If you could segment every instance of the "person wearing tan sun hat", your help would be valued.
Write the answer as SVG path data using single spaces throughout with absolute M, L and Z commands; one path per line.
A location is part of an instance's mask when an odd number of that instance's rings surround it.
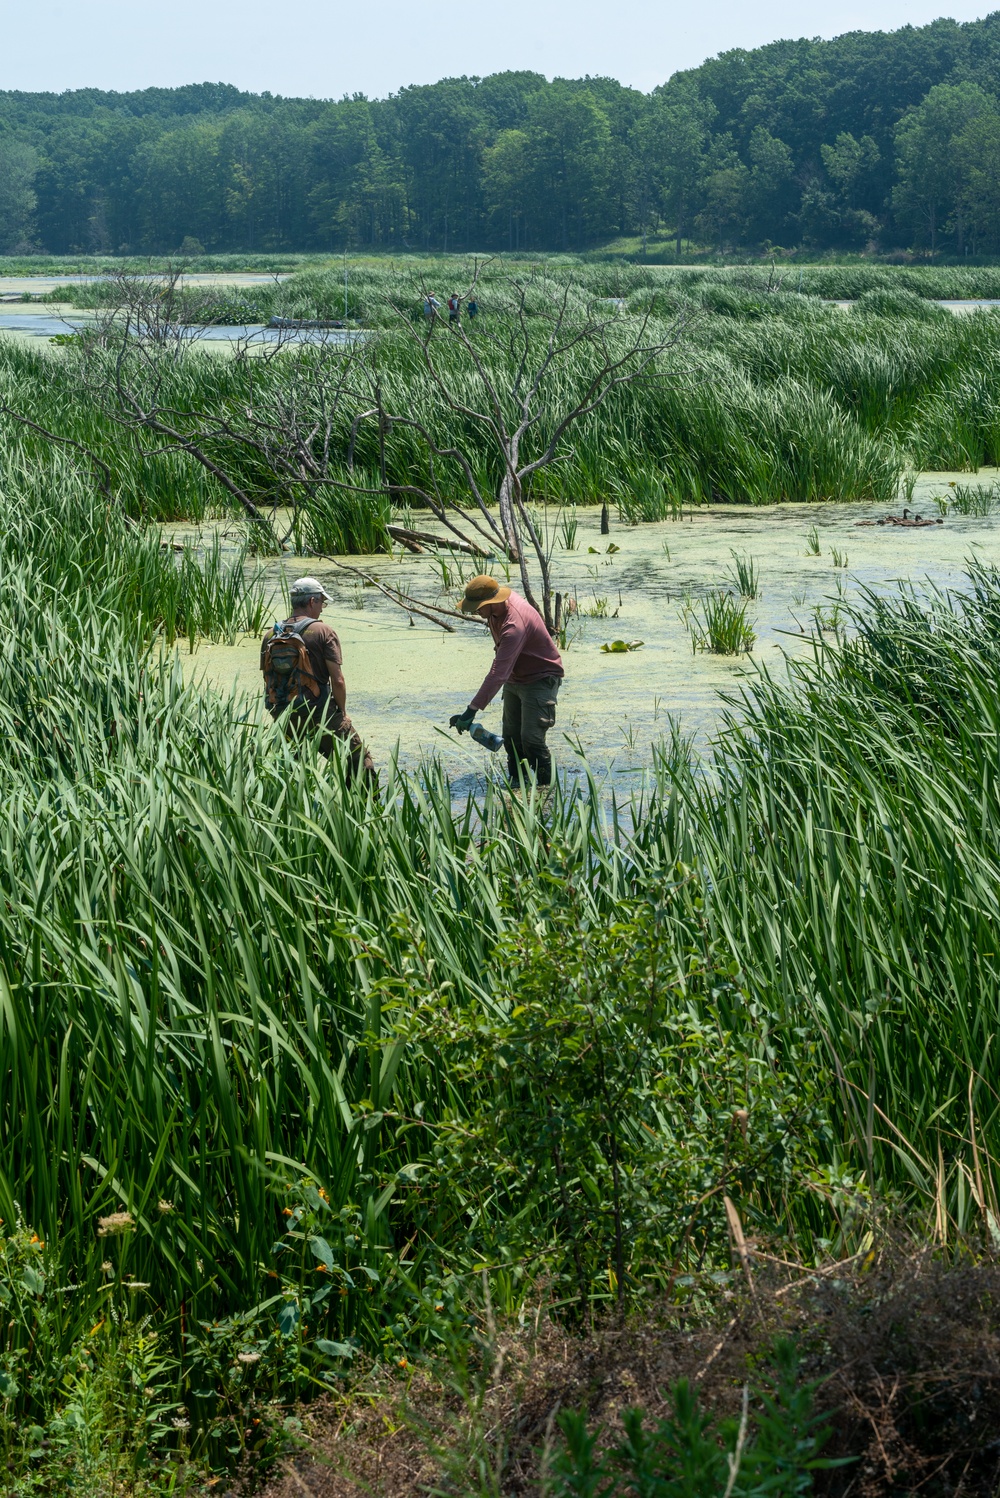
M 512 783 L 517 784 L 527 768 L 533 771 L 540 787 L 551 784 L 551 756 L 546 744 L 546 733 L 555 723 L 557 696 L 564 672 L 561 656 L 539 612 L 511 588 L 488 575 L 480 575 L 467 582 L 459 607 L 463 613 L 475 613 L 485 618 L 493 638 L 495 653 L 492 667 L 467 708 L 449 720 L 459 732 L 468 731 L 476 715 L 503 689 L 502 733 Z

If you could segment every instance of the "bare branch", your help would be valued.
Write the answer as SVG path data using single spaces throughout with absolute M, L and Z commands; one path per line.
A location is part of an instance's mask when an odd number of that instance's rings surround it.
M 453 619 L 468 623 L 485 625 L 486 621 L 477 616 L 463 614 L 459 611 L 442 609 L 435 605 L 416 600 L 402 591 L 384 583 L 372 574 L 344 562 L 338 558 L 322 552 L 310 549 L 307 554 L 328 562 L 340 569 L 360 578 L 366 583 L 380 591 L 392 601 L 410 613 L 415 613 L 449 632 L 454 632 L 454 625 L 446 621 Z

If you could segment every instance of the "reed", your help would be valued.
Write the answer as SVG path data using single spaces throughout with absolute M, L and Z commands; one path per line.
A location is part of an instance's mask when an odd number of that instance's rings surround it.
M 681 302 L 663 301 L 673 273 L 636 268 L 616 329 L 652 308 L 659 318 L 700 305 L 683 344 L 664 357 L 651 377 L 626 388 L 578 429 L 557 463 L 534 479 L 533 501 L 562 504 L 613 499 L 625 524 L 664 519 L 686 505 L 715 501 L 772 503 L 784 500 L 894 499 L 906 468 L 975 467 L 1000 459 L 1000 425 L 994 417 L 997 368 L 995 313 L 956 318 L 932 306 L 927 296 L 942 289 L 932 278 L 921 295 L 909 273 L 895 278 L 882 267 L 872 279 L 846 267 L 847 289 L 862 287 L 852 316 L 823 304 L 833 285 L 826 272 L 803 272 L 803 292 L 769 288 L 766 276 L 693 272 Z M 225 493 L 186 459 L 122 434 L 79 392 L 72 347 L 47 356 L 7 346 L 0 354 L 0 387 L 55 430 L 85 442 L 108 463 L 130 512 L 155 518 L 198 518 L 229 508 Z M 441 269 L 431 262 L 408 271 L 360 264 L 352 274 L 352 315 L 363 319 L 377 340 L 379 376 L 389 408 L 418 416 L 444 445 L 459 441 L 488 492 L 500 478 L 477 423 L 445 408 L 424 376 L 418 347 L 402 330 L 409 312 L 420 316 L 420 284 Z M 163 393 L 180 410 L 235 411 L 249 399 L 246 368 L 194 349 L 167 374 Z M 207 302 L 198 315 L 209 321 L 273 311 L 294 317 L 342 314 L 342 284 L 335 274 L 310 270 L 278 286 L 252 290 L 260 305 Z M 439 484 L 459 497 L 465 484 L 458 465 L 443 459 L 431 474 L 427 452 L 411 431 L 398 425 L 386 436 L 385 459 L 390 483 Z M 549 266 L 534 277 L 529 301 L 565 291 L 572 314 L 581 318 L 602 306 L 608 275 L 597 267 Z M 487 267 L 481 287 L 484 335 L 476 345 L 486 368 L 505 376 L 506 353 L 487 333 L 492 272 Z M 568 399 L 586 387 L 588 358 L 580 349 L 560 366 L 560 390 Z M 369 473 L 378 471 L 383 456 L 369 422 L 358 433 L 357 463 Z M 316 522 L 372 548 L 364 514 L 346 524 L 319 515 Z M 457 394 L 475 405 L 478 390 L 457 356 L 450 365 Z M 266 502 L 273 497 L 274 475 L 240 471 L 239 479 Z M 330 433 L 334 448 L 347 452 L 351 416 L 347 412 Z M 40 438 L 23 432 L 18 439 L 25 451 L 38 452 Z M 257 383 L 279 377 L 280 360 L 270 373 L 261 365 L 254 373 Z M 84 293 L 92 300 L 106 294 L 93 286 Z M 308 349 L 294 356 L 308 366 Z M 541 428 L 527 441 L 543 443 Z
M 986 487 L 956 483 L 945 499 L 945 514 L 949 511 L 964 515 L 985 516 L 994 513 L 1000 501 L 1000 487 L 995 483 Z
M 706 766 L 675 729 L 657 749 L 649 781 L 623 802 L 592 779 L 514 798 L 492 786 L 460 802 L 437 764 L 411 777 L 389 765 L 379 799 L 306 743 L 292 744 L 244 697 L 224 698 L 186 682 L 169 642 L 259 628 L 263 595 L 250 558 L 215 541 L 164 548 L 154 514 L 186 503 L 184 472 L 127 449 L 72 390 L 70 358 L 2 351 L 0 380 L 112 461 L 123 504 L 98 496 L 89 467 L 6 420 L 0 430 L 4 525 L 0 532 L 0 785 L 6 814 L 0 834 L 0 1288 L 12 1292 L 0 1369 L 0 1419 L 21 1430 L 48 1419 L 102 1316 L 154 1315 L 173 1401 L 205 1432 L 240 1352 L 258 1368 L 260 1400 L 294 1399 L 328 1382 L 361 1348 L 393 1360 L 468 1331 L 469 1289 L 486 1265 L 495 1305 L 512 1314 L 541 1282 L 570 1318 L 674 1284 L 677 1272 L 730 1266 L 723 1188 L 751 1233 L 803 1257 L 855 1252 L 892 1212 L 906 1212 L 938 1239 L 996 1229 L 1000 1109 L 991 1079 L 998 1013 L 1000 574 L 973 567 L 962 592 L 836 600 L 837 640 L 816 633 L 810 660 L 746 675 Z M 885 493 L 899 451 L 869 431 L 882 390 L 898 437 L 929 397 L 969 414 L 964 441 L 993 441 L 972 382 L 956 376 L 957 349 L 986 377 L 988 331 L 897 318 L 898 350 L 878 331 L 871 360 L 851 340 L 877 319 L 760 315 L 754 322 L 723 312 L 691 355 L 728 379 L 656 381 L 614 409 L 612 462 L 640 450 L 673 495 L 823 493 L 845 472 Z M 705 599 L 696 623 L 707 649 L 748 650 L 754 559 L 733 557 L 740 592 Z M 179 399 L 234 400 L 240 370 L 196 357 L 175 374 Z M 384 519 L 358 510 L 303 513 L 328 545 L 370 546 Z M 574 483 L 602 482 L 600 429 L 583 433 Z M 122 1387 L 154 1382 L 119 1359 L 108 1363 Z M 388 462 L 413 460 L 403 433 Z M 413 395 L 404 359 L 390 376 Z M 806 375 L 789 375 L 783 337 Z
M 692 609 L 688 615 L 688 624 L 691 635 L 693 652 L 704 651 L 719 655 L 729 656 L 745 654 L 752 650 L 756 637 L 747 613 L 749 598 L 738 600 L 728 591 L 716 591 L 700 602 L 700 610 Z
M 195 1325 L 218 1323 L 215 1346 L 267 1358 L 267 1397 L 304 1393 L 364 1346 L 395 1356 L 467 1327 L 467 1285 L 486 1263 L 497 1304 L 513 1311 L 539 1277 L 575 1307 L 608 1295 L 610 1262 L 623 1297 L 695 1263 L 729 1265 L 721 1182 L 753 1232 L 806 1254 L 857 1249 L 878 1213 L 908 1203 L 943 1232 L 989 1230 L 1000 1151 L 1000 1108 L 989 1080 L 1000 990 L 997 766 L 1000 575 L 974 568 L 964 596 L 869 596 L 843 607 L 849 629 L 778 683 L 762 671 L 746 680 L 705 775 L 676 732 L 662 744 L 650 783 L 622 805 L 592 781 L 542 798 L 486 790 L 458 806 L 438 766 L 411 778 L 390 767 L 381 799 L 281 733 L 242 698 L 225 699 L 187 684 L 164 640 L 178 576 L 177 619 L 216 609 L 217 628 L 246 608 L 209 553 L 176 559 L 92 495 L 89 479 L 61 457 L 43 471 L 8 454 L 0 551 L 0 788 L 7 814 L 0 835 L 0 1217 L 45 1241 L 46 1338 L 63 1358 L 107 1308 L 140 1293 L 176 1349 Z M 709 600 L 739 650 L 747 648 L 746 600 Z M 178 1367 L 176 1393 L 201 1421 L 206 1373 Z M 37 1316 L 24 1313 L 3 1356 L 38 1357 Z M 40 1383 L 19 1387 L 11 1417 L 31 1422 L 43 1397 Z
M 559 519 L 559 533 L 563 547 L 567 550 L 574 550 L 577 544 L 578 520 L 577 512 L 575 506 L 563 512 Z
M 740 555 L 732 549 L 733 566 L 730 576 L 741 597 L 752 601 L 760 596 L 760 577 L 757 563 L 754 558 Z
M 999 988 L 995 969 L 996 833 L 987 750 L 998 708 L 991 682 L 997 658 L 1000 579 L 994 569 L 974 568 L 968 595 L 918 602 L 909 591 L 842 606 L 852 628 L 836 647 L 817 640 L 813 661 L 793 667 L 791 688 L 763 676 L 744 690 L 745 717 L 730 719 L 716 758 L 717 787 L 685 781 L 690 837 L 698 839 L 711 906 L 708 920 L 779 1012 L 805 1020 L 843 1076 L 844 1117 L 869 1179 L 888 1189 L 888 1174 L 944 1213 L 939 1231 L 987 1224 L 994 1197 L 1000 1111 L 988 1078 Z M 664 821 L 663 855 L 681 856 L 672 808 Z M 978 1150 L 981 1188 L 968 1183 Z M 639 838 L 649 848 L 650 823 Z
M 345 488 L 332 486 L 312 496 L 305 506 L 305 532 L 308 547 L 314 551 L 330 554 L 375 554 L 391 550 L 391 542 L 386 527 L 392 517 L 391 503 L 387 495 L 378 493 L 379 483 L 378 473 L 356 472 L 352 475 L 344 474 Z
M 731 279 L 692 282 L 704 288 L 703 310 L 682 347 L 664 359 L 655 376 L 629 388 L 581 427 L 560 462 L 535 479 L 534 499 L 562 503 L 613 498 L 626 524 L 666 518 L 684 505 L 712 500 L 770 503 L 788 499 L 894 499 L 905 467 L 973 467 L 998 460 L 1000 434 L 990 393 L 997 380 L 993 313 L 954 319 L 905 286 L 871 286 L 850 318 L 812 296 L 771 292 Z M 44 424 L 87 443 L 108 462 L 132 512 L 159 518 L 200 517 L 229 504 L 224 493 L 184 459 L 129 441 L 81 397 L 73 376 L 73 349 L 52 358 L 6 349 L 0 362 L 10 389 L 31 403 Z M 358 267 L 355 311 L 378 333 L 380 377 L 389 407 L 418 415 L 445 445 L 459 439 L 489 491 L 499 480 L 474 420 L 464 425 L 440 405 L 422 374 L 417 347 L 400 333 L 399 314 L 420 304 L 414 277 L 377 267 Z M 246 399 L 245 372 L 223 358 L 192 351 L 166 380 L 170 398 L 181 409 L 218 411 Z M 285 315 L 331 315 L 343 290 L 335 278 L 312 272 L 265 291 L 271 308 Z M 427 453 L 406 428 L 390 432 L 385 455 L 390 483 L 431 483 Z M 545 272 L 550 291 L 570 276 L 571 303 L 584 317 L 601 279 L 580 267 Z M 567 397 L 586 384 L 586 356 L 567 359 L 560 375 Z M 361 430 L 358 463 L 372 473 L 381 460 L 375 433 Z M 644 311 L 655 285 L 639 276 L 621 323 Z M 445 460 L 433 475 L 448 491 L 462 494 L 461 470 Z M 503 349 L 485 340 L 479 354 L 501 374 Z M 457 392 L 475 402 L 476 390 L 455 360 Z M 274 480 L 243 473 L 241 479 L 268 497 Z M 332 440 L 346 450 L 351 419 L 345 415 Z M 237 316 L 221 302 L 206 318 Z M 340 530 L 369 529 L 363 514 Z M 371 550 L 371 537 L 363 533 L 356 544 Z M 21 441 L 37 451 L 39 439 L 22 436 Z M 488 307 L 489 274 L 481 290 Z

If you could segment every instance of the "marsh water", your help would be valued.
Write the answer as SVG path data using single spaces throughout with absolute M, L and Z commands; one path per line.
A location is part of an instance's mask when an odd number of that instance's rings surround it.
M 28 294 L 39 295 L 54 291 L 60 287 L 104 280 L 106 275 L 0 276 L 0 333 L 29 340 L 46 339 L 73 332 L 88 325 L 94 314 L 61 302 L 40 305 L 27 301 L 7 300 Z M 263 343 L 272 342 L 280 337 L 285 341 L 302 341 L 309 338 L 308 333 L 290 335 L 258 325 L 224 326 L 219 325 L 198 328 L 198 341 L 230 343 L 249 338 Z M 270 284 L 288 277 L 258 273 L 188 273 L 180 278 L 183 284 L 191 286 L 237 287 Z M 337 334 L 326 333 L 325 338 L 336 340 Z M 148 279 L 155 280 L 161 278 L 152 274 Z
M 902 500 L 890 511 L 885 505 L 791 503 L 765 508 L 721 506 L 695 511 L 680 519 L 631 527 L 612 522 L 610 537 L 601 537 L 598 508 L 579 509 L 575 549 L 567 550 L 557 534 L 553 555 L 554 584 L 575 598 L 579 610 L 570 622 L 558 723 L 550 739 L 563 773 L 580 775 L 584 756 L 592 772 L 625 791 L 651 762 L 651 746 L 675 721 L 705 749 L 731 699 L 761 668 L 783 678 L 788 658 L 808 653 L 816 627 L 830 626 L 837 605 L 857 597 L 860 589 L 890 590 L 902 579 L 917 587 L 962 588 L 968 558 L 1000 564 L 1000 516 L 947 516 L 942 525 L 914 528 L 858 524 L 901 512 Z M 460 795 L 501 760 L 447 728 L 448 718 L 468 702 L 488 669 L 492 645 L 481 626 L 458 624 L 452 635 L 404 612 L 357 579 L 328 563 L 289 558 L 268 568 L 276 615 L 281 614 L 280 573 L 287 581 L 306 569 L 320 577 L 335 600 L 324 613 L 342 638 L 350 714 L 381 764 L 398 748 L 401 763 L 411 767 L 433 753 L 441 757 Z M 748 605 L 757 640 L 750 655 L 731 659 L 693 650 L 689 616 L 707 594 L 732 585 L 733 552 L 757 562 L 760 595 Z M 422 599 L 450 603 L 482 562 L 408 555 L 343 559 Z M 251 693 L 251 711 L 260 711 L 259 643 L 246 638 L 233 645 L 202 645 L 192 657 L 184 648 L 185 671 L 221 690 Z M 919 478 L 909 504 L 927 518 L 939 514 L 932 497 L 948 495 L 951 482 L 991 486 L 1000 474 L 984 468 L 978 476 L 933 473 Z M 617 639 L 644 642 L 633 652 L 605 654 L 600 647 Z M 500 709 L 497 701 L 479 718 L 499 732 Z
M 92 323 L 95 314 L 60 303 L 41 306 L 31 303 L 0 303 L 0 333 L 29 340 L 47 339 L 76 332 Z M 185 336 L 196 342 L 231 344 L 242 341 L 258 344 L 309 342 L 348 343 L 366 335 L 351 330 L 275 329 L 263 324 L 217 325 L 192 325 L 185 328 Z

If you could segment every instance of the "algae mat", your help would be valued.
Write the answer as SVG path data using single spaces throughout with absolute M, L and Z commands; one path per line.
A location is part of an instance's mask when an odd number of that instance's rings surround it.
M 916 586 L 961 587 L 967 558 L 1000 563 L 1000 516 L 948 516 L 943 525 L 914 529 L 857 525 L 890 513 L 884 506 L 831 503 L 760 508 L 716 507 L 670 521 L 629 528 L 613 522 L 611 537 L 600 537 L 597 509 L 579 509 L 575 549 L 566 550 L 557 527 L 552 566 L 557 585 L 578 602 L 579 612 L 571 622 L 557 727 L 549 737 L 562 770 L 582 774 L 582 763 L 625 788 L 649 765 L 652 743 L 667 731 L 671 717 L 704 748 L 731 698 L 760 667 L 782 676 L 785 656 L 803 654 L 818 620 L 828 624 L 839 601 L 856 597 L 861 586 L 884 591 L 907 579 Z M 381 764 L 396 750 L 407 767 L 437 753 L 462 792 L 500 761 L 447 729 L 448 717 L 468 702 L 489 666 L 492 647 L 482 627 L 461 624 L 451 635 L 406 614 L 328 563 L 288 558 L 269 569 L 279 614 L 278 570 L 288 579 L 308 569 L 322 579 L 336 601 L 324 612 L 342 640 L 350 714 Z M 725 659 L 692 650 L 688 611 L 714 590 L 732 585 L 733 553 L 756 560 L 761 594 L 748 607 L 758 637 L 751 656 Z M 449 603 L 479 565 L 468 559 L 444 564 L 409 555 L 345 559 L 426 600 Z M 259 707 L 258 641 L 246 638 L 231 646 L 203 645 L 192 655 L 181 652 L 186 671 L 222 690 L 250 690 Z M 948 494 L 950 481 L 990 486 L 999 475 L 985 469 L 979 476 L 933 474 L 919 479 L 911 504 L 926 517 L 938 514 L 931 496 Z M 601 645 L 619 639 L 644 641 L 642 649 L 626 654 L 603 654 Z M 479 717 L 488 727 L 499 731 L 499 700 Z M 821 552 L 810 550 L 813 529 Z

